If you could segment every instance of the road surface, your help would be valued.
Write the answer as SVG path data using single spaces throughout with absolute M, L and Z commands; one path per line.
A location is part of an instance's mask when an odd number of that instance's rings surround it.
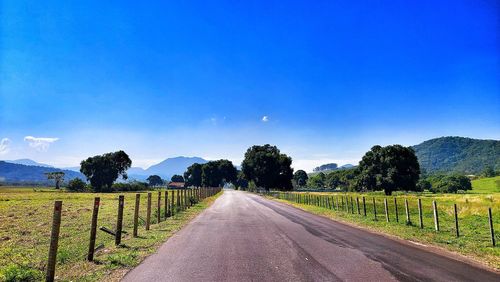
M 288 205 L 265 199 L 259 196 L 239 191 L 226 190 L 222 196 L 216 200 L 214 204 L 161 246 L 157 253 L 149 257 L 141 264 L 126 275 L 122 281 L 335 281 L 500 281 L 500 274 L 481 267 L 460 261 L 460 257 L 453 258 L 449 255 L 441 255 L 410 243 L 391 239 L 305 212 Z

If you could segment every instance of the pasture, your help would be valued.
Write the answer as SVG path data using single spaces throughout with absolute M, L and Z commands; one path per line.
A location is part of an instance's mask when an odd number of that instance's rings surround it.
M 151 227 L 149 231 L 144 230 L 144 219 L 146 218 L 147 192 L 141 192 L 139 231 L 137 239 L 132 236 L 134 208 L 135 204 L 135 193 L 71 193 L 52 189 L 0 187 L 0 280 L 8 280 L 14 276 L 31 278 L 42 281 L 46 267 L 50 239 L 53 207 L 55 200 L 63 200 L 62 213 L 56 271 L 56 280 L 73 281 L 118 280 L 130 268 L 136 265 L 146 256 L 154 252 L 159 245 L 210 204 L 214 197 L 208 198 L 190 208 L 166 219 L 163 217 L 164 195 L 162 190 L 162 222 L 157 223 L 157 192 L 153 191 L 152 200 Z M 122 245 L 114 246 L 114 237 L 99 230 L 97 232 L 95 262 L 86 261 L 89 244 L 90 227 L 94 197 L 100 197 L 100 206 L 98 220 L 98 227 L 102 226 L 114 230 L 116 223 L 119 195 L 125 195 L 123 219 L 123 234 Z
M 270 193 L 276 198 L 310 212 L 348 223 L 353 224 L 379 232 L 393 235 L 408 240 L 438 246 L 467 256 L 500 270 L 500 249 L 499 245 L 500 237 L 500 193 L 480 194 L 463 194 L 397 193 L 391 197 L 379 192 L 365 193 L 311 192 L 311 193 L 304 192 L 294 193 Z M 492 219 L 495 232 L 496 247 L 492 246 L 491 234 L 489 224 L 488 209 L 490 207 L 493 215 Z M 439 231 L 436 231 L 434 218 L 433 201 L 436 201 L 438 214 Z M 459 236 L 457 238 L 454 204 L 458 205 L 457 210 Z M 418 201 L 421 198 L 422 214 L 422 229 L 420 224 Z M 410 219 L 407 223 L 405 201 L 407 199 Z M 366 215 L 365 217 L 362 198 L 365 197 Z M 385 200 L 387 200 L 387 217 L 385 210 Z M 305 199 L 310 198 L 309 203 Z

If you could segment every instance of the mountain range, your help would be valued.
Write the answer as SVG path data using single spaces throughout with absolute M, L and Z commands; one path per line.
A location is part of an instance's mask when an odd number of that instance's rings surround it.
M 500 141 L 496 140 L 485 140 L 460 137 L 441 137 L 425 141 L 419 145 L 412 146 L 418 158 L 421 169 L 426 173 L 445 172 L 455 172 L 467 174 L 480 174 L 486 167 L 490 167 L 496 170 L 500 170 Z
M 80 167 L 56 168 L 47 164 L 39 163 L 29 159 L 20 159 L 18 160 L 12 160 L 0 161 L 0 182 L 15 183 L 29 183 L 48 184 L 52 181 L 48 181 L 44 173 L 57 171 L 61 171 L 65 172 L 65 181 L 77 178 L 85 179 L 85 176 L 79 172 Z M 155 174 L 169 180 L 174 174 L 178 174 L 182 175 L 188 167 L 194 163 L 198 163 L 202 164 L 208 161 L 198 157 L 181 157 L 168 158 L 161 162 L 146 169 L 135 167 L 130 168 L 127 172 L 130 180 L 144 180 L 150 175 Z

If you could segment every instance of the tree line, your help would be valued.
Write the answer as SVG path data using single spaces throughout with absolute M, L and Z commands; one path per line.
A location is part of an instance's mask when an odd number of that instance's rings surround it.
M 358 166 L 350 169 L 336 170 L 326 174 L 321 172 L 309 177 L 305 171 L 299 170 L 294 173 L 292 166 L 292 158 L 283 153 L 275 146 L 267 144 L 251 146 L 245 153 L 244 158 L 239 171 L 231 161 L 223 159 L 211 161 L 203 164 L 196 163 L 188 167 L 183 175 L 174 175 L 170 181 L 185 183 L 185 187 L 218 187 L 226 185 L 230 185 L 243 190 L 272 189 L 286 191 L 296 188 L 337 189 L 345 191 L 383 191 L 387 195 L 391 195 L 395 191 L 421 191 L 428 190 L 434 192 L 454 192 L 471 189 L 470 181 L 467 177 L 459 175 L 449 175 L 422 177 L 418 160 L 412 148 L 399 145 L 381 146 L 377 145 L 372 147 L 362 158 Z M 157 186 L 165 184 L 165 180 L 155 174 L 147 178 L 148 183 L 136 182 L 134 187 L 127 187 L 124 183 L 112 184 L 120 177 L 128 179 L 126 172 L 131 166 L 132 162 L 127 154 L 123 150 L 87 158 L 82 161 L 80 170 L 86 177 L 94 192 L 107 192 L 119 189 L 146 189 L 150 186 Z M 85 183 L 78 179 L 69 183 L 75 190 L 80 189 Z

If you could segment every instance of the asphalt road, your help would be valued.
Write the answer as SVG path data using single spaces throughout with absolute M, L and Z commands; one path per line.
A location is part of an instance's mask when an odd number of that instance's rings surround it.
M 122 281 L 394 281 L 500 281 L 500 274 L 466 262 L 449 254 L 442 255 L 423 247 L 375 234 L 308 213 L 284 204 L 265 199 L 259 196 L 239 191 L 225 191 L 223 195 L 209 208 L 159 248 L 157 253 L 149 257 L 141 264 L 126 275 Z

